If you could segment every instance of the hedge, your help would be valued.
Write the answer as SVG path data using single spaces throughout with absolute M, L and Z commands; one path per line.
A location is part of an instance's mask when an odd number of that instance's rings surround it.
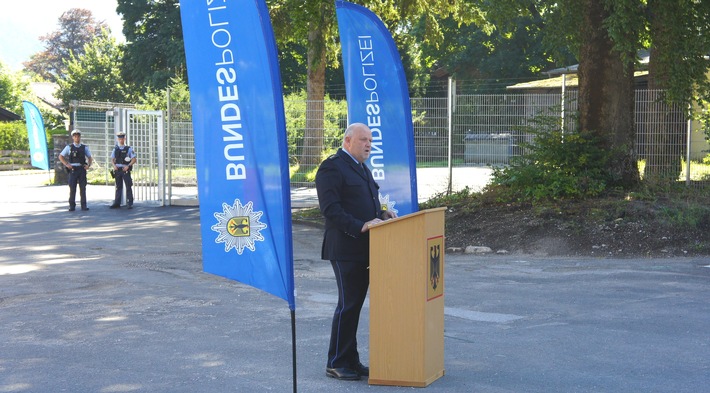
M 29 144 L 26 125 L 25 121 L 15 121 L 13 122 L 0 122 L 0 150 L 20 150 L 22 151 L 29 150 Z M 66 130 L 45 130 L 47 138 L 48 148 L 52 150 L 53 146 L 52 133 L 66 134 Z
M 29 150 L 29 144 L 26 125 L 24 121 L 15 121 L 13 122 L 0 122 L 0 150 Z

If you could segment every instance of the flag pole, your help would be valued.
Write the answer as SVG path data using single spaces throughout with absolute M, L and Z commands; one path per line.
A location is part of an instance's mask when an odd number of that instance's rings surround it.
M 292 363 L 293 371 L 293 393 L 297 393 L 297 372 L 296 363 L 297 365 L 296 358 L 296 327 L 295 310 L 292 309 L 290 313 L 291 313 L 292 342 L 292 359 L 293 365 Z

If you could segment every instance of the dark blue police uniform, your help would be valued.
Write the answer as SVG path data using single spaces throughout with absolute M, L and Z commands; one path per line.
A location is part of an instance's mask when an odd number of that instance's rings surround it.
M 72 143 L 69 147 L 68 160 L 72 168 L 69 174 L 68 183 L 70 188 L 69 203 L 69 208 L 74 211 L 76 204 L 75 200 L 77 185 L 78 185 L 80 192 L 81 206 L 82 210 L 88 210 L 87 205 L 86 193 L 87 179 L 87 173 L 84 167 L 86 163 L 87 151 L 86 145 L 81 144 L 78 146 Z
M 134 199 L 133 197 L 132 186 L 133 185 L 131 173 L 133 166 L 128 164 L 136 155 L 131 147 L 126 145 L 122 146 L 116 145 L 111 155 L 111 156 L 119 170 L 114 172 L 115 182 L 115 194 L 114 201 L 111 207 L 119 207 L 122 198 L 124 182 L 126 187 L 126 203 L 128 208 L 132 208 Z M 122 170 L 125 167 L 129 167 L 127 171 Z
M 366 222 L 379 217 L 381 213 L 378 192 L 379 187 L 372 177 L 370 170 L 356 162 L 350 155 L 341 148 L 338 152 L 322 162 L 317 172 L 315 180 L 320 209 L 325 218 L 325 232 L 322 247 L 322 259 L 330 260 L 336 277 L 339 300 L 333 318 L 330 344 L 328 353 L 327 368 L 347 368 L 357 370 L 360 363 L 356 337 L 360 313 L 366 296 L 369 284 L 369 232 L 361 233 L 362 228 Z

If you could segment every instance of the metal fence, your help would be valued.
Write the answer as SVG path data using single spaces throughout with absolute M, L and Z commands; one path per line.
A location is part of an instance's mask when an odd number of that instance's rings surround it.
M 577 107 L 577 92 L 573 90 L 565 93 L 564 102 L 561 94 L 480 94 L 456 95 L 451 98 L 411 98 L 417 167 L 484 167 L 510 164 L 510 159 L 523 153 L 525 143 L 531 143 L 534 137 L 528 130 L 536 117 L 547 116 L 560 119 L 568 127 L 574 127 Z M 699 125 L 688 120 L 682 108 L 668 108 L 659 98 L 662 92 L 638 90 L 636 96 L 637 153 L 642 166 L 665 165 L 671 160 L 680 172 L 679 180 L 701 186 L 710 179 L 710 173 L 702 162 L 710 153 L 710 148 Z M 306 158 L 319 163 L 323 155 L 339 147 L 346 123 L 346 109 L 344 101 L 307 102 L 303 99 L 285 98 L 290 161 L 293 166 Z M 167 167 L 168 196 L 178 187 L 196 187 L 194 142 L 189 102 L 169 102 L 165 117 L 165 160 Z M 106 113 L 116 107 L 133 107 L 133 105 L 86 102 L 78 102 L 74 111 L 74 123 L 83 130 L 83 138 L 91 147 L 97 164 L 105 165 L 112 143 L 113 118 Z M 307 131 L 306 112 L 317 111 L 324 119 L 323 129 Z M 292 178 L 292 187 L 314 187 L 312 178 L 302 176 Z
M 115 144 L 114 129 L 115 129 L 113 112 L 115 107 L 128 108 L 134 108 L 134 105 L 128 104 L 121 104 L 94 102 L 73 102 L 71 116 L 74 127 L 80 129 L 82 133 L 82 142 L 90 147 L 92 153 L 94 169 L 101 172 L 107 185 L 111 179 L 109 175 L 111 150 Z

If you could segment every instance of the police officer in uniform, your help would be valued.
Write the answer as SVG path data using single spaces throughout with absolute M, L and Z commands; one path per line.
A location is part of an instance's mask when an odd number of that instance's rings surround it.
M 332 322 L 330 342 L 326 367 L 326 376 L 340 380 L 356 380 L 369 375 L 369 368 L 360 362 L 356 336 L 361 309 L 365 300 L 369 284 L 369 229 L 371 225 L 397 216 L 393 211 L 382 210 L 379 200 L 378 186 L 369 169 L 364 163 L 370 155 L 372 140 L 372 132 L 365 124 L 355 123 L 346 128 L 342 148 L 333 155 L 322 162 L 317 172 L 315 180 L 320 209 L 325 219 L 325 230 L 322 248 L 322 259 L 330 260 L 334 271 L 338 290 L 338 300 Z
M 131 173 L 132 167 L 135 163 L 137 159 L 134 150 L 129 146 L 125 145 L 126 134 L 122 131 L 117 134 L 118 143 L 114 148 L 111 155 L 111 160 L 113 165 L 115 182 L 115 196 L 114 201 L 110 208 L 120 208 L 124 182 L 126 187 L 126 198 L 127 208 L 131 209 L 133 205 L 132 180 Z
M 87 178 L 87 171 L 92 164 L 93 160 L 89 147 L 81 143 L 81 133 L 78 129 L 74 129 L 71 133 L 73 143 L 65 147 L 59 155 L 59 159 L 66 168 L 69 173 L 69 186 L 70 190 L 69 201 L 69 211 L 74 211 L 76 206 L 75 198 L 77 185 L 80 187 L 81 210 L 86 211 L 90 209 L 87 206 L 86 192 Z

